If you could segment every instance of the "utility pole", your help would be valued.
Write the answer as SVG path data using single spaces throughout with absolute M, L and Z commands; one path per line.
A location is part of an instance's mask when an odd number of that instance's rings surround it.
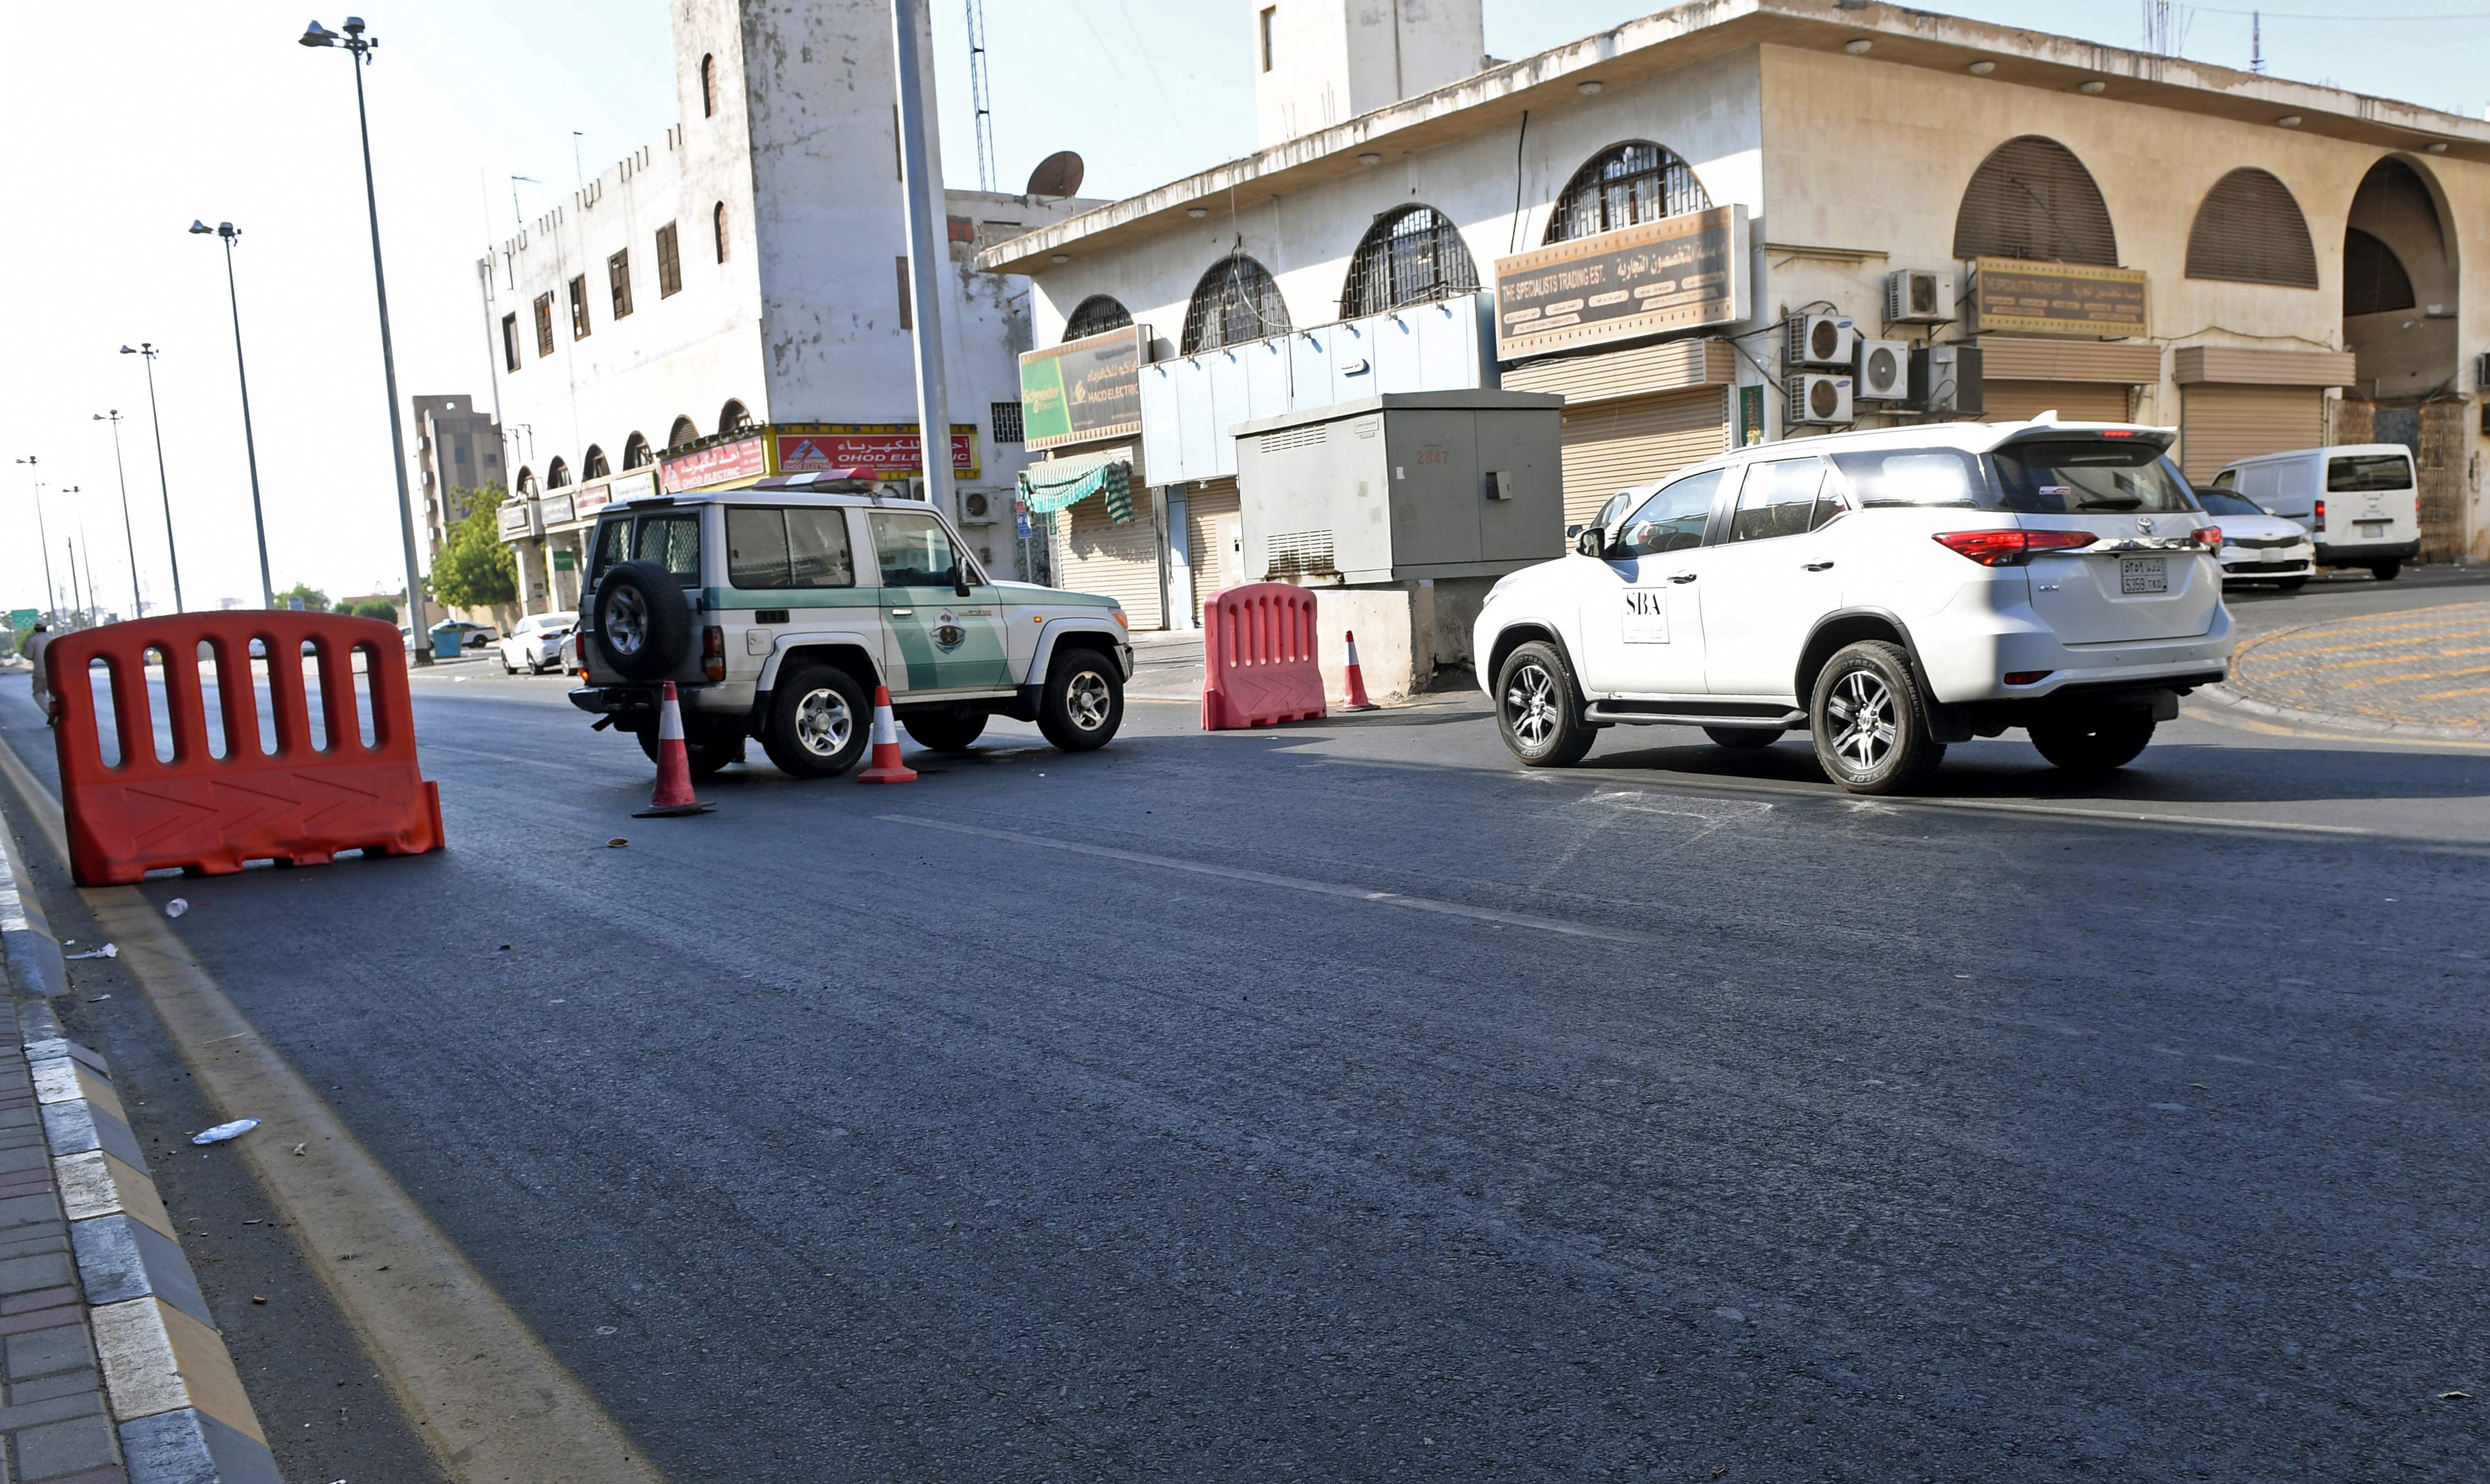
M 130 514 L 126 471 L 118 432 L 120 416 L 116 408 L 105 414 L 95 414 L 95 420 L 109 420 L 116 458 L 116 467 L 125 519 L 125 533 L 132 589 L 132 618 L 143 617 L 143 599 L 139 593 L 139 580 L 134 549 L 134 532 Z
M 966 0 L 972 110 L 980 191 L 995 190 L 996 151 L 992 131 L 992 112 L 989 92 L 989 60 L 982 0 Z
M 177 543 L 174 534 L 160 429 L 160 419 L 153 375 L 153 361 L 158 354 L 151 343 L 142 341 L 136 349 L 127 346 L 121 347 L 121 354 L 140 354 L 144 359 L 150 395 L 151 417 L 159 471 L 159 492 L 163 504 L 170 567 L 177 614 L 185 611 L 179 575 Z
M 65 534 L 65 545 L 68 549 L 70 568 L 72 581 L 72 595 L 89 627 L 95 626 L 98 620 L 92 602 L 93 586 L 91 565 L 91 546 L 86 584 L 81 587 L 77 556 L 78 543 L 84 539 L 83 515 L 80 503 L 73 499 L 72 505 L 78 535 L 74 540 Z M 80 486 L 69 486 L 62 492 L 75 498 L 80 492 Z
M 39 530 L 39 546 L 42 552 L 45 582 L 44 608 L 47 618 L 56 618 L 58 610 L 56 585 L 48 562 L 48 540 L 42 497 L 43 481 L 32 472 L 39 468 L 38 456 L 29 455 L 14 461 L 30 468 L 30 479 Z
M 385 393 L 388 401 L 394 474 L 398 495 L 410 633 L 415 663 L 424 667 L 433 663 L 431 651 L 423 642 L 423 593 L 418 555 L 418 538 L 404 445 L 377 214 L 376 185 L 371 156 L 362 73 L 377 43 L 360 17 L 348 16 L 342 37 L 311 21 L 299 43 L 313 48 L 341 46 L 349 53 L 355 77 L 384 366 Z
M 925 499 L 947 517 L 954 518 L 952 456 L 941 325 L 943 280 L 948 264 L 943 231 L 946 214 L 938 165 L 929 147 L 930 106 L 922 68 L 919 26 L 922 0 L 891 0 L 898 93 L 898 111 L 912 292 Z
M 275 609 L 273 583 L 267 544 L 259 477 L 256 470 L 255 444 L 247 396 L 247 384 L 239 316 L 238 294 L 233 264 L 233 246 L 241 232 L 229 222 L 221 222 L 214 229 L 195 219 L 188 230 L 195 235 L 215 234 L 224 243 L 228 271 L 229 298 L 232 307 L 241 403 L 246 439 L 246 460 L 250 478 L 259 560 L 263 583 L 263 608 Z

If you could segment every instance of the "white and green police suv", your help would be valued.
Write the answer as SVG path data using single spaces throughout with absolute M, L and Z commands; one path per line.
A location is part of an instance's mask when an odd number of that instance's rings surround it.
M 868 475 L 834 472 L 775 477 L 742 490 L 642 498 L 609 507 L 594 529 L 576 642 L 581 684 L 569 693 L 573 704 L 637 736 L 653 757 L 662 683 L 677 685 L 692 771 L 705 774 L 742 757 L 745 737 L 757 737 L 775 765 L 796 777 L 834 777 L 852 768 L 869 742 L 874 686 L 887 686 L 897 719 L 920 745 L 946 752 L 969 749 L 995 714 L 1036 723 L 1055 747 L 1079 752 L 1105 745 L 1118 730 L 1132 660 L 1126 614 L 1113 598 L 989 579 L 942 517 L 922 500 L 881 495 Z

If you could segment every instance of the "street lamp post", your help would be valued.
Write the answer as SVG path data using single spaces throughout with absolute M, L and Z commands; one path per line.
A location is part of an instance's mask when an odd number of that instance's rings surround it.
M 121 354 L 139 354 L 144 359 L 150 396 L 151 417 L 159 471 L 159 494 L 162 499 L 167 536 L 168 554 L 177 613 L 185 611 L 178 567 L 178 550 L 174 534 L 160 429 L 160 418 L 153 377 L 153 361 L 158 354 L 151 343 L 142 341 L 139 347 L 122 346 Z
M 116 408 L 103 414 L 94 414 L 94 420 L 109 420 L 116 456 L 116 467 L 125 519 L 125 533 L 133 596 L 132 618 L 143 617 L 143 599 L 139 593 L 139 578 L 134 550 L 134 534 L 129 506 L 126 471 L 118 435 L 120 416 Z
M 48 563 L 48 545 L 47 528 L 43 514 L 42 496 L 43 483 L 39 477 L 32 477 L 32 471 L 40 469 L 38 456 L 29 455 L 14 462 L 30 467 L 33 497 L 39 528 L 39 545 L 42 552 L 45 581 L 44 609 L 47 618 L 56 618 L 58 611 L 56 586 Z
M 84 537 L 82 506 L 74 498 L 81 493 L 81 486 L 65 487 L 62 493 L 72 497 L 78 533 L 77 540 L 65 535 L 72 585 L 72 596 L 90 628 L 99 623 L 92 576 L 90 544 L 85 585 L 81 588 L 77 552 L 79 543 Z
M 410 634 L 417 665 L 431 664 L 431 650 L 421 642 L 424 634 L 422 589 L 419 565 L 416 522 L 404 447 L 377 212 L 376 185 L 372 165 L 367 113 L 362 73 L 378 43 L 360 16 L 347 16 L 341 36 L 312 20 L 298 43 L 312 48 L 342 47 L 350 56 L 354 71 L 372 247 L 376 292 L 394 469 L 400 510 Z
M 228 221 L 212 228 L 195 219 L 188 230 L 194 235 L 213 234 L 223 240 L 228 266 L 229 299 L 232 310 L 246 454 L 251 484 L 259 560 L 263 582 L 263 602 L 265 609 L 275 609 L 274 595 L 249 406 L 232 256 L 233 243 L 242 234 Z

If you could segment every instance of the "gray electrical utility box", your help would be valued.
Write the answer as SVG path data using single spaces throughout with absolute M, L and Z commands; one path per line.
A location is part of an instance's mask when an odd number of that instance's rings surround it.
M 1233 425 L 1246 580 L 1342 585 L 1502 574 L 1562 555 L 1564 537 L 1560 456 L 1561 395 L 1502 390 L 1468 389 L 1377 395 Z

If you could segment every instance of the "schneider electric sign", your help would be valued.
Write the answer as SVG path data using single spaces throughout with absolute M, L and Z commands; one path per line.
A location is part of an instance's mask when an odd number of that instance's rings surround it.
M 1140 374 L 1151 333 L 1146 326 L 1131 326 L 1021 356 L 1020 363 L 1025 446 L 1036 450 L 1097 439 L 1136 436 L 1142 431 Z
M 1744 206 L 1729 206 L 1676 215 L 1582 238 L 1497 260 L 1497 356 L 1506 362 L 1559 350 L 1737 322 L 1746 318 L 1749 279 L 1748 219 Z

